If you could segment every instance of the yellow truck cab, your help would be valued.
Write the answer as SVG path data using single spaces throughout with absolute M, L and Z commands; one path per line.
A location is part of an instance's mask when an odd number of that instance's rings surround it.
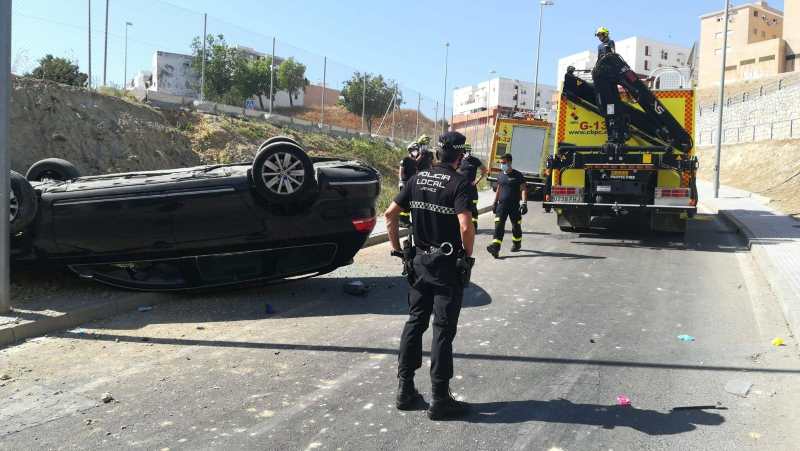
M 669 90 L 651 91 L 635 76 L 621 59 L 614 55 L 611 64 L 621 67 L 615 73 L 621 73 L 619 103 L 615 105 L 600 105 L 593 84 L 576 76 L 572 69 L 566 74 L 557 112 L 556 139 L 554 150 L 547 163 L 550 173 L 543 206 L 547 211 L 556 210 L 558 227 L 565 231 L 588 229 L 594 217 L 630 215 L 637 216 L 654 231 L 680 233 L 685 231 L 687 218 L 695 214 L 697 201 L 695 178 L 698 165 L 691 139 L 694 126 L 694 92 L 690 90 Z M 623 143 L 608 143 L 609 115 L 614 114 L 610 126 L 623 131 L 616 135 L 627 138 Z
M 533 199 L 542 199 L 546 181 L 546 162 L 550 152 L 552 124 L 548 122 L 531 118 L 517 118 L 499 117 L 495 126 L 495 131 L 488 161 L 489 174 L 488 178 L 493 189 L 496 189 L 496 180 L 499 173 L 500 157 L 510 153 L 513 157 L 513 167 L 522 173 L 526 181 L 529 193 Z

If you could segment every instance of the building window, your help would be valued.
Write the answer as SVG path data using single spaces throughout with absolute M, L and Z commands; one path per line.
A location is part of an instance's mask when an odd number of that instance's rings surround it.
M 649 70 L 649 62 L 650 61 L 646 60 L 644 62 L 644 69 L 645 71 Z
M 646 56 L 650 56 L 650 50 L 649 46 L 645 45 L 644 51 L 645 55 Z
M 758 61 L 761 62 L 767 61 L 771 61 L 775 60 L 775 56 L 774 54 L 772 55 L 764 56 L 759 58 Z
M 754 58 L 750 59 L 744 60 L 739 61 L 741 66 L 752 64 L 754 64 L 756 60 Z
M 731 66 L 727 66 L 725 67 L 725 71 L 731 71 L 736 70 L 737 66 L 735 65 Z
M 668 53 L 667 51 L 663 51 L 662 50 L 661 55 L 662 60 L 667 60 L 668 58 Z
M 753 13 L 754 17 L 758 17 L 759 15 L 758 11 L 754 11 Z

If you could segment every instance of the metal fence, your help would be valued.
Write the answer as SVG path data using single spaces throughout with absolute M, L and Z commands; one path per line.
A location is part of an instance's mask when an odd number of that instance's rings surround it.
M 31 72 L 46 54 L 71 59 L 88 75 L 91 87 L 135 88 L 174 97 L 232 104 L 223 98 L 200 99 L 200 86 L 212 82 L 209 68 L 199 70 L 192 65 L 191 55 L 199 53 L 203 45 L 203 36 L 223 37 L 228 46 L 235 47 L 252 59 L 264 58 L 273 61 L 271 83 L 278 83 L 280 63 L 292 59 L 305 67 L 304 76 L 309 86 L 294 92 L 280 91 L 270 100 L 268 88 L 264 96 L 251 96 L 233 107 L 290 117 L 301 121 L 404 140 L 408 140 L 423 133 L 434 135 L 443 128 L 443 120 L 450 122 L 451 109 L 435 96 L 427 96 L 390 74 L 380 74 L 368 66 L 343 63 L 292 44 L 263 30 L 254 31 L 206 14 L 174 5 L 163 0 L 146 0 L 135 5 L 114 1 L 94 0 L 73 1 L 74 9 L 82 11 L 65 18 L 51 13 L 50 0 L 29 0 L 14 3 L 12 38 L 12 72 L 21 75 Z M 372 112 L 364 105 L 345 108 L 340 101 L 343 87 L 353 80 L 372 80 L 382 76 L 387 86 L 396 92 Z M 443 68 L 430 67 L 439 76 Z M 205 52 L 211 52 L 210 44 L 205 42 Z
M 738 90 L 734 93 L 726 96 L 724 101 L 726 107 L 757 100 L 769 94 L 777 92 L 796 85 L 800 84 L 800 74 L 784 75 L 781 78 L 775 79 L 759 84 L 755 85 L 750 89 L 742 90 Z M 716 114 L 718 107 L 718 99 L 704 104 L 698 103 L 697 110 L 698 118 L 708 114 Z M 734 89 L 728 87 L 726 83 L 726 90 L 732 91 Z
M 748 143 L 767 140 L 778 140 L 796 138 L 800 138 L 800 118 L 774 121 L 753 125 L 723 128 L 722 144 L 731 144 Z M 715 145 L 719 137 L 716 128 L 711 129 L 699 130 L 696 137 L 696 146 L 702 146 Z

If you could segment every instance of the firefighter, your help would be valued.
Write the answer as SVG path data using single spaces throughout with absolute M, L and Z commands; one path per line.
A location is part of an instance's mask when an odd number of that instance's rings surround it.
M 500 173 L 497 177 L 497 188 L 493 205 L 493 211 L 495 215 L 495 229 L 492 243 L 486 249 L 494 258 L 498 258 L 505 231 L 506 220 L 510 218 L 512 225 L 512 252 L 517 252 L 521 250 L 522 234 L 521 224 L 522 220 L 521 216 L 527 214 L 528 210 L 527 203 L 527 188 L 523 174 L 512 167 L 513 158 L 511 154 L 501 155 Z
M 472 149 L 470 145 L 466 144 L 464 157 L 459 168 L 459 172 L 466 177 L 470 184 L 470 188 L 472 221 L 477 233 L 478 221 L 478 191 L 477 186 L 487 174 L 487 169 L 483 164 L 480 159 L 472 155 Z
M 419 150 L 417 158 L 417 167 L 418 171 L 427 170 L 432 168 L 433 164 L 434 155 L 429 146 L 431 141 L 430 137 L 424 134 L 418 138 L 417 143 Z
M 595 35 L 600 41 L 597 51 L 598 55 L 598 61 L 607 54 L 611 53 L 615 53 L 615 42 L 609 38 L 609 30 L 605 27 L 600 26 L 597 30 Z
M 413 142 L 407 147 L 408 155 L 401 160 L 400 164 L 398 177 L 399 179 L 399 189 L 401 192 L 404 186 L 417 172 L 417 159 L 419 156 L 419 145 L 417 142 Z M 408 228 L 410 225 L 410 211 L 406 210 L 400 211 L 400 227 Z
M 429 170 L 420 170 L 409 182 L 385 212 L 388 233 L 393 250 L 391 255 L 403 258 L 405 272 L 410 285 L 408 297 L 409 316 L 402 333 L 399 352 L 398 371 L 399 386 L 395 406 L 402 411 L 424 407 L 424 400 L 414 386 L 414 372 L 422 366 L 422 337 L 429 324 L 431 313 L 434 317 L 430 375 L 432 384 L 432 402 L 428 410 L 428 417 L 433 420 L 453 419 L 464 416 L 469 410 L 468 405 L 454 399 L 449 390 L 449 382 L 453 375 L 452 343 L 457 331 L 457 323 L 461 308 L 464 288 L 468 283 L 474 261 L 471 257 L 475 235 L 470 210 L 469 182 L 457 171 L 464 153 L 465 136 L 456 132 L 448 132 L 440 138 L 441 149 L 437 152 L 439 163 Z M 398 216 L 401 209 L 411 209 L 414 246 L 401 248 L 398 233 Z

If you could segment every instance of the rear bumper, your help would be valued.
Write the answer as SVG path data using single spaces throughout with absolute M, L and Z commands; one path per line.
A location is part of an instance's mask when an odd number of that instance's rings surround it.
M 572 202 L 548 202 L 542 204 L 544 208 L 563 208 L 567 209 L 578 208 L 587 208 L 593 211 L 615 211 L 624 210 L 629 211 L 633 210 L 650 211 L 659 211 L 673 213 L 686 213 L 692 215 L 696 213 L 698 207 L 694 206 L 658 205 L 659 204 L 647 205 L 638 204 L 600 203 Z

